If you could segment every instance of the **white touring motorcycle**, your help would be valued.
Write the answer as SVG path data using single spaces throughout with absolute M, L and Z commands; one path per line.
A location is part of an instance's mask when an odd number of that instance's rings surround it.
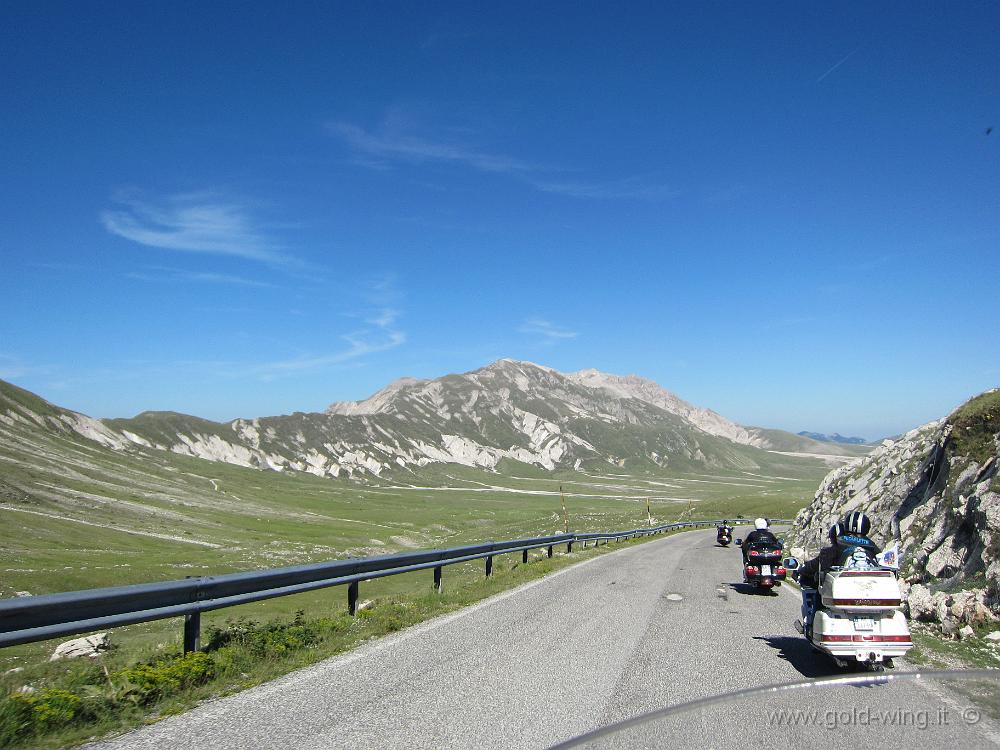
M 796 622 L 796 629 L 805 636 L 814 648 L 831 656 L 840 667 L 856 665 L 876 670 L 893 667 L 893 658 L 905 655 L 913 645 L 906 618 L 901 609 L 901 593 L 896 575 L 898 551 L 894 548 L 880 554 L 876 546 L 868 537 L 854 534 L 841 534 L 836 539 L 841 565 L 819 572 L 819 589 L 802 587 L 802 620 Z M 799 564 L 794 557 L 784 561 L 788 570 L 795 570 Z

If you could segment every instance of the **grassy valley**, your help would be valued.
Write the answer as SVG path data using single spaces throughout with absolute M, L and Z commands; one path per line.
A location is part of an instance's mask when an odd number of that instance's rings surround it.
M 568 509 L 571 530 L 630 528 L 645 524 L 648 497 L 655 522 L 690 517 L 794 513 L 808 501 L 826 466 L 821 460 L 792 458 L 760 451 L 771 463 L 754 471 L 674 471 L 619 468 L 609 464 L 600 471 L 546 470 L 507 460 L 496 473 L 454 464 L 433 464 L 418 470 L 362 480 L 323 478 L 300 472 L 260 470 L 133 446 L 126 451 L 114 450 L 75 434 L 17 421 L 4 425 L 0 447 L 0 595 L 33 594 L 236 571 L 308 562 L 560 532 L 563 527 L 560 486 Z M 329 609 L 330 591 L 251 605 L 255 617 L 284 614 L 315 605 Z M 117 638 L 156 641 L 178 637 L 176 623 L 154 623 L 123 629 Z M 50 646 L 28 646 L 0 651 L 0 666 L 9 665 Z M 367 585 L 368 592 L 405 590 L 413 584 L 405 576 Z

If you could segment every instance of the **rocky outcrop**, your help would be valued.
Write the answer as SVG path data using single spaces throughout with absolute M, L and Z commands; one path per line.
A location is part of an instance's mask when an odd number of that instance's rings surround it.
M 829 527 L 852 510 L 863 510 L 873 521 L 872 539 L 886 547 L 898 541 L 902 552 L 901 574 L 912 618 L 939 624 L 946 633 L 957 635 L 962 626 L 979 624 L 1000 616 L 1000 480 L 997 473 L 1000 449 L 1000 390 L 992 390 L 968 402 L 946 418 L 922 426 L 893 441 L 884 441 L 872 454 L 831 472 L 823 481 L 812 503 L 799 513 L 788 541 L 813 553 L 825 543 Z

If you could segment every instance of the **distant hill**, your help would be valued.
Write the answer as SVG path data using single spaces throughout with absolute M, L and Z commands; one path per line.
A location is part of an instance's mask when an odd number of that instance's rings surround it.
M 533 363 L 503 359 L 479 370 L 427 380 L 400 378 L 363 401 L 334 403 L 324 412 L 241 419 L 223 424 L 172 412 L 148 411 L 129 419 L 97 420 L 60 408 L 12 385 L 0 390 L 0 420 L 16 420 L 42 428 L 77 433 L 117 450 L 155 449 L 248 467 L 306 472 L 325 477 L 375 477 L 412 472 L 432 464 L 457 464 L 493 471 L 540 469 L 607 470 L 608 466 L 633 470 L 752 471 L 810 457 L 837 464 L 866 451 L 855 446 L 824 443 L 783 431 L 741 426 L 708 409 L 691 405 L 650 380 L 635 375 L 619 376 L 591 369 L 567 374 Z
M 848 437 L 835 433 L 828 435 L 821 433 L 803 431 L 796 434 L 800 436 L 821 442 L 826 442 L 853 445 L 864 445 L 869 443 L 863 437 Z

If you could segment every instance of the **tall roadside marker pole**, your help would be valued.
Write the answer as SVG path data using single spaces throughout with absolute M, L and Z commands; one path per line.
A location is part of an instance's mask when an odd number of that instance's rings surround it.
M 562 485 L 560 483 L 559 488 L 564 519 L 564 533 L 568 533 L 568 514 L 564 496 L 563 491 Z
M 651 527 L 653 526 L 652 518 L 651 517 L 650 499 L 651 498 L 647 497 L 647 514 L 648 526 Z

